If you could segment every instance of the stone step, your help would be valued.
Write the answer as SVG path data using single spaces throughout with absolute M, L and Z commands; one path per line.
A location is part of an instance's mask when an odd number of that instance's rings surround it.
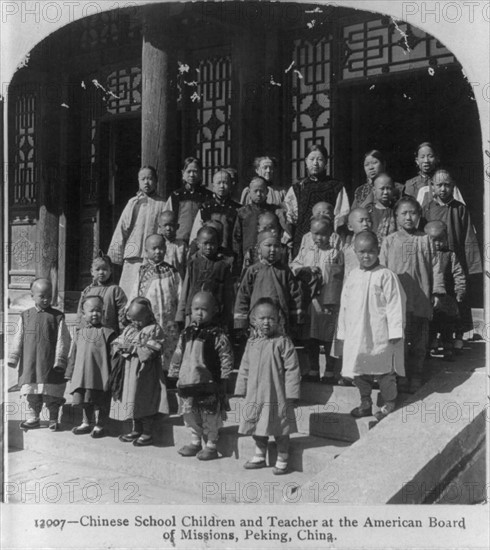
M 138 448 L 128 443 L 123 443 L 114 437 L 106 437 L 97 441 L 89 436 L 76 436 L 67 431 L 51 433 L 43 426 L 41 429 L 24 432 L 20 431 L 22 448 L 52 455 L 62 459 L 74 460 L 113 471 L 153 479 L 173 492 L 176 488 L 184 487 L 187 494 L 192 495 L 194 504 L 211 502 L 220 503 L 274 503 L 288 502 L 288 496 L 293 489 L 302 485 L 312 476 L 311 472 L 294 471 L 285 476 L 273 476 L 271 468 L 250 471 L 244 470 L 241 462 L 232 457 L 224 457 L 211 461 L 200 461 L 193 457 L 185 458 L 180 456 L 174 446 L 153 446 Z

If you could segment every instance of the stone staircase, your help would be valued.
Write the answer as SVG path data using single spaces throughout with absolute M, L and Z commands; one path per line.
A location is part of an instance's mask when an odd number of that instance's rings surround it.
M 117 436 L 130 430 L 130 423 L 111 419 L 108 428 L 109 436 L 99 440 L 87 436 L 74 436 L 70 429 L 81 422 L 81 412 L 69 406 L 70 394 L 66 393 L 67 403 L 63 408 L 62 431 L 51 434 L 46 428 L 24 432 L 17 427 L 24 413 L 15 403 L 20 403 L 18 392 L 13 391 L 8 394 L 6 413 L 8 422 L 9 448 L 13 450 L 24 449 L 40 453 L 47 461 L 68 460 L 122 475 L 143 477 L 152 480 L 171 494 L 181 494 L 183 504 L 218 503 L 283 504 L 297 501 L 298 489 L 306 492 L 314 479 L 325 479 L 327 472 L 343 471 L 348 463 L 361 452 L 362 460 L 367 459 L 363 449 L 378 432 L 388 432 L 381 439 L 390 447 L 390 438 L 396 437 L 397 431 L 407 428 L 405 420 L 399 418 L 400 410 L 378 426 L 374 417 L 355 419 L 348 413 L 360 403 L 357 388 L 302 382 L 301 398 L 295 412 L 299 432 L 291 436 L 290 464 L 294 471 L 285 476 L 274 476 L 270 467 L 252 471 L 243 469 L 243 463 L 253 455 L 254 445 L 252 437 L 238 435 L 238 426 L 244 403 L 243 398 L 230 398 L 231 409 L 221 433 L 218 448 L 220 459 L 203 463 L 195 458 L 182 458 L 176 450 L 189 442 L 189 434 L 178 414 L 175 390 L 169 390 L 169 400 L 173 414 L 167 417 L 158 417 L 154 424 L 154 446 L 141 448 L 119 441 Z M 449 366 L 439 361 L 430 361 L 433 372 L 452 372 L 469 371 L 482 365 L 481 353 L 470 352 L 462 365 Z M 398 409 L 420 397 L 399 395 Z M 269 444 L 269 464 L 274 465 L 276 452 L 275 443 L 271 440 Z M 8 382 L 10 387 L 15 384 L 15 372 L 9 369 Z M 374 412 L 380 395 L 379 390 L 373 390 Z M 335 479 L 343 480 L 344 476 L 339 474 Z M 369 457 L 375 452 L 370 448 Z
M 20 412 L 9 414 L 9 448 L 24 449 L 45 453 L 53 458 L 74 460 L 126 474 L 147 477 L 155 480 L 172 490 L 182 488 L 185 503 L 219 502 L 248 503 L 288 502 L 288 494 L 324 469 L 355 441 L 366 434 L 377 423 L 373 417 L 356 420 L 350 416 L 349 411 L 358 404 L 357 388 L 303 382 L 301 400 L 295 411 L 299 431 L 291 436 L 290 453 L 290 464 L 294 471 L 283 477 L 274 476 L 270 468 L 252 471 L 243 470 L 243 463 L 254 454 L 254 443 L 251 437 L 238 435 L 238 426 L 244 403 L 243 398 L 230 398 L 230 409 L 218 443 L 219 459 L 207 462 L 181 457 L 176 450 L 189 442 L 189 434 L 180 416 L 174 413 L 167 417 L 158 416 L 154 424 L 154 446 L 142 448 L 118 441 L 117 436 L 130 430 L 130 423 L 111 419 L 108 428 L 109 436 L 96 441 L 89 436 L 74 436 L 70 429 L 81 422 L 81 412 L 67 404 L 63 408 L 62 431 L 53 433 L 43 428 L 25 432 L 19 429 Z M 275 443 L 271 437 L 268 455 L 269 464 L 273 465 L 276 457 Z M 177 408 L 175 390 L 169 390 L 169 401 L 174 412 Z M 9 402 L 17 398 L 17 392 L 11 392 Z M 375 389 L 373 396 L 375 402 L 378 393 Z M 67 401 L 72 397 L 67 393 Z

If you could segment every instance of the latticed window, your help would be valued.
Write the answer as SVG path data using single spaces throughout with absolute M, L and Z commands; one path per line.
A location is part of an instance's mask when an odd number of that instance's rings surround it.
M 25 206 L 34 205 L 36 202 L 39 180 L 39 173 L 37 161 L 36 118 L 37 100 L 35 94 L 26 92 L 27 93 L 19 93 L 15 99 L 14 133 L 13 191 L 12 196 L 13 204 Z
M 201 59 L 198 64 L 196 93 L 195 97 L 197 129 L 195 138 L 196 142 L 197 155 L 201 160 L 204 166 L 204 182 L 209 183 L 215 170 L 222 166 L 229 166 L 231 162 L 231 129 L 230 125 L 231 113 L 231 60 L 229 56 L 218 56 Z
M 107 99 L 107 111 L 112 114 L 141 111 L 141 88 L 142 80 L 140 67 L 128 67 L 114 71 L 107 76 L 107 88 L 109 92 Z
M 379 19 L 350 24 L 343 27 L 342 62 L 343 60 L 342 79 L 350 79 L 371 76 L 451 63 L 456 61 L 453 55 L 440 43 L 433 37 L 418 29 L 414 29 L 407 22 L 394 22 L 391 18 L 384 17 Z
M 296 39 L 293 44 L 293 57 L 295 71 L 291 71 L 292 85 L 291 103 L 292 108 L 291 145 L 291 170 L 292 182 L 304 177 L 304 161 L 307 147 L 314 143 L 323 145 L 330 151 L 330 129 L 331 107 L 330 100 L 331 36 L 323 36 L 317 39 Z

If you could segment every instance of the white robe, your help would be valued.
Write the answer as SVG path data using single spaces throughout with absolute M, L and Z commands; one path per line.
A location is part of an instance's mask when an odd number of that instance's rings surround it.
M 387 374 L 394 371 L 402 376 L 405 374 L 404 357 L 405 294 L 397 276 L 390 270 L 382 266 L 378 266 L 371 270 L 363 270 L 356 268 L 351 272 L 343 288 L 338 323 L 338 331 L 337 338 L 344 341 L 342 375 L 346 377 Z M 389 339 L 400 339 L 396 344 L 390 343 Z

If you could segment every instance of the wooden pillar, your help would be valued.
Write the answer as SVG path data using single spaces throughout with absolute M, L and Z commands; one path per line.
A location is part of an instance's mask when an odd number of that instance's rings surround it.
M 175 38 L 170 31 L 170 24 L 169 17 L 165 17 L 164 6 L 151 6 L 144 9 L 142 61 L 142 164 L 155 166 L 159 175 L 158 193 L 166 197 L 175 186 L 179 168 L 178 163 L 179 159 L 176 136 L 177 132 L 177 110 L 176 95 L 177 67 Z
M 244 27 L 241 32 L 237 30 L 232 46 L 233 81 L 232 86 L 233 93 L 232 116 L 233 152 L 233 163 L 237 168 L 243 184 L 247 185 L 252 171 L 251 165 L 254 157 L 263 153 L 264 146 L 262 120 L 264 91 L 268 88 L 268 80 L 264 72 L 264 33 L 260 29 L 254 30 Z

